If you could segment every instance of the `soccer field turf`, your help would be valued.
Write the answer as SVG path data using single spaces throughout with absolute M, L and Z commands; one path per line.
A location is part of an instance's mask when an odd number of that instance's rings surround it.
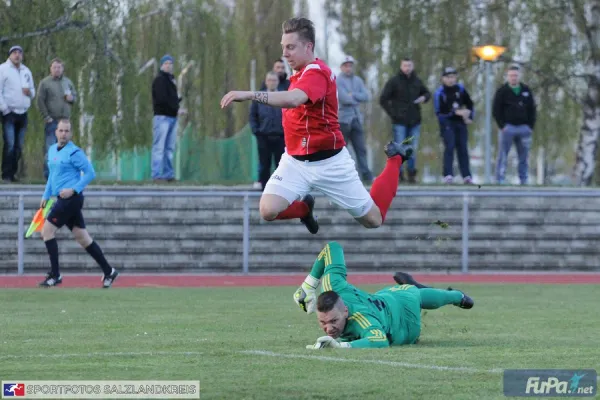
M 315 315 L 304 314 L 291 299 L 295 287 L 170 288 L 54 289 L 5 289 L 0 291 L 0 312 L 3 322 L 0 344 L 0 379 L 5 381 L 42 380 L 200 380 L 201 399 L 462 399 L 502 399 L 502 370 L 508 368 L 600 369 L 600 316 L 598 309 L 600 285 L 494 285 L 455 285 L 470 294 L 476 302 L 472 311 L 450 306 L 424 313 L 421 344 L 380 350 L 306 350 L 305 346 L 323 334 L 318 327 Z M 372 292 L 383 286 L 359 286 Z

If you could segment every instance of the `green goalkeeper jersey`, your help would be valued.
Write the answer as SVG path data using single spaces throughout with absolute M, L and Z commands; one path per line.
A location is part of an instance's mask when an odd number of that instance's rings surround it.
M 370 294 L 355 287 L 346 281 L 347 273 L 342 246 L 336 242 L 330 242 L 320 253 L 312 268 L 311 275 L 315 278 L 321 280 L 321 291 L 334 291 L 341 297 L 348 309 L 348 317 L 346 325 L 340 339 L 345 342 L 349 342 L 353 348 L 376 348 L 394 345 L 415 343 L 420 333 L 420 300 L 417 288 L 411 285 L 396 285 L 382 289 L 374 294 Z

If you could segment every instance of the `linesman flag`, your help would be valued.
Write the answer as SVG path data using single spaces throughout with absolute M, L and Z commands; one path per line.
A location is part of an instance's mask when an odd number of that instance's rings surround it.
M 26 233 L 25 237 L 28 238 L 35 232 L 41 232 L 45 220 L 53 205 L 54 200 L 50 199 L 46 203 L 45 209 L 40 208 L 35 214 L 28 230 Z

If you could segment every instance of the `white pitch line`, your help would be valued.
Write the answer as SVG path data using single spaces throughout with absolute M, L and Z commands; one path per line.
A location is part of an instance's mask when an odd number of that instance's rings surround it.
M 25 354 L 21 355 L 0 355 L 0 360 L 2 360 L 32 358 L 46 358 L 50 359 L 59 358 L 75 358 L 98 357 L 115 357 L 138 356 L 159 356 L 182 355 L 201 355 L 201 352 L 181 352 L 150 351 L 146 352 L 103 352 L 81 353 L 69 353 L 63 354 L 59 353 L 55 354 L 33 354 L 29 355 Z
M 475 373 L 489 373 L 494 374 L 503 372 L 503 369 L 480 369 L 468 367 L 457 367 L 430 365 L 416 364 L 402 362 L 381 360 L 357 359 L 350 359 L 325 356 L 312 355 L 290 354 L 277 353 L 263 350 L 250 350 L 248 351 L 241 351 L 242 354 L 266 356 L 279 358 L 302 359 L 347 363 L 372 364 L 381 365 L 404 368 L 420 369 L 424 369 L 442 371 L 449 371 Z

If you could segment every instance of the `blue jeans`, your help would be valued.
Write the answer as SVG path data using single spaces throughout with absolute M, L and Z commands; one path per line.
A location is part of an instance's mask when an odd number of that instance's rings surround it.
M 3 145 L 2 172 L 2 179 L 9 180 L 14 180 L 18 169 L 19 162 L 22 152 L 24 146 L 25 134 L 28 123 L 28 117 L 27 113 L 21 114 L 11 113 L 3 116 L 2 122 L 4 147 Z
M 443 176 L 454 176 L 453 170 L 454 152 L 456 150 L 461 176 L 464 178 L 471 176 L 468 146 L 468 133 L 467 126 L 461 121 L 445 120 L 440 123 L 441 134 L 445 147 L 443 162 Z
M 173 159 L 177 136 L 177 118 L 166 116 L 153 116 L 153 134 L 152 155 L 151 166 L 153 179 L 174 179 Z
M 45 124 L 45 134 L 44 157 L 44 167 L 43 169 L 45 178 L 48 179 L 49 174 L 48 163 L 48 151 L 51 146 L 57 142 L 56 135 L 56 130 L 58 123 L 57 119 L 52 121 L 52 122 Z
M 528 157 L 532 142 L 532 131 L 530 127 L 526 125 L 522 125 L 516 126 L 508 124 L 504 127 L 504 131 L 499 131 L 499 136 L 498 145 L 499 149 L 498 156 L 496 174 L 496 179 L 499 184 L 504 182 L 507 164 L 507 158 L 513 143 L 515 144 L 518 157 L 518 172 L 521 184 L 526 184 L 528 179 Z
M 400 143 L 408 138 L 412 137 L 412 141 L 408 143 L 413 149 L 413 154 L 411 158 L 406 163 L 409 171 L 415 171 L 416 159 L 420 135 L 420 124 L 413 126 L 409 127 L 405 125 L 393 124 L 393 130 L 394 140 L 396 143 Z M 403 167 L 401 166 L 400 170 L 402 173 Z

